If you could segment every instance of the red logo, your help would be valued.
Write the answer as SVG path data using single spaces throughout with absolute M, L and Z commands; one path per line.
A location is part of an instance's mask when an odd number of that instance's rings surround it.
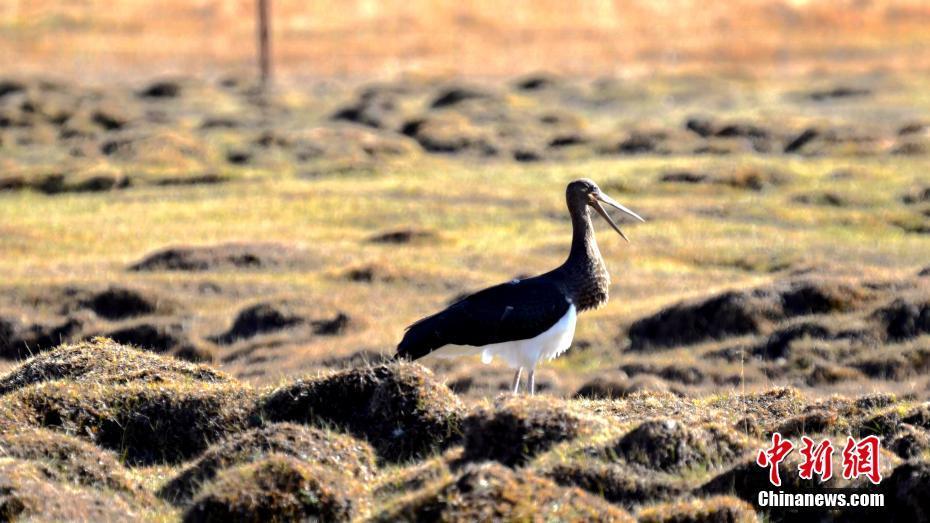
M 849 480 L 864 476 L 877 485 L 882 479 L 880 471 L 880 439 L 873 435 L 857 441 L 849 436 L 842 452 L 842 478 Z M 802 435 L 802 445 L 800 452 L 804 459 L 798 467 L 799 478 L 811 480 L 815 474 L 819 476 L 822 483 L 833 477 L 833 461 L 834 447 L 829 439 L 824 439 L 815 445 L 814 439 Z M 760 467 L 769 468 L 769 480 L 773 486 L 782 486 L 778 466 L 790 453 L 794 448 L 794 444 L 776 432 L 772 434 L 771 446 L 758 452 L 756 462 Z
M 778 466 L 787 456 L 793 450 L 793 443 L 783 439 L 780 433 L 776 432 L 772 436 L 772 446 L 768 449 L 760 450 L 756 462 L 761 467 L 769 467 L 770 482 L 775 486 L 781 486 L 781 481 Z
M 862 439 L 857 443 L 852 437 L 848 438 L 847 443 L 842 452 L 843 460 L 843 478 L 848 479 L 855 479 L 861 476 L 865 476 L 874 484 L 878 484 L 882 479 L 879 466 L 880 450 L 880 442 L 877 436 L 872 435 Z
M 834 449 L 830 441 L 827 439 L 822 440 L 815 449 L 814 441 L 803 435 L 802 440 L 804 446 L 800 451 L 805 460 L 799 465 L 799 476 L 803 479 L 811 479 L 815 473 L 820 477 L 820 481 L 824 482 L 828 480 L 832 477 L 832 458 Z

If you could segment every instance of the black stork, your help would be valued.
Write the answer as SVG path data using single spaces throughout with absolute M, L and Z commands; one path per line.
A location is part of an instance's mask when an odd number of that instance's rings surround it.
M 523 369 L 529 369 L 527 388 L 532 395 L 535 391 L 535 367 L 541 359 L 551 360 L 567 350 L 573 339 L 577 313 L 607 304 L 610 278 L 596 242 L 590 210 L 596 211 L 627 241 L 626 237 L 601 204 L 605 203 L 640 221 L 645 221 L 640 216 L 603 193 L 594 181 L 580 178 L 567 184 L 566 199 L 572 223 L 573 233 L 569 256 L 564 263 L 552 271 L 530 278 L 518 279 L 488 288 L 466 297 L 435 314 L 422 319 L 409 326 L 397 349 L 397 358 L 417 359 L 425 356 L 452 357 L 480 354 L 484 363 L 488 363 L 496 356 L 504 360 L 515 372 L 512 389 L 514 395 L 518 392 Z

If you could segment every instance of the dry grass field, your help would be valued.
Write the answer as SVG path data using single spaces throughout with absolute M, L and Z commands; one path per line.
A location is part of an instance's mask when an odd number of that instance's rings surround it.
M 512 2 L 429 0 L 356 0 L 308 2 L 297 0 L 272 1 L 275 59 L 281 73 L 291 78 L 317 80 L 339 77 L 391 79 L 402 73 L 502 78 L 542 70 L 570 75 L 621 76 L 674 72 L 736 71 L 745 75 L 768 74 L 781 75 L 815 71 L 924 70 L 930 65 L 928 53 L 930 8 L 923 0 L 738 0 L 706 3 L 694 0 L 589 0 L 569 4 L 556 0 L 517 0 Z M 76 75 L 98 82 L 163 73 L 252 71 L 255 3 L 251 0 L 159 0 L 156 9 L 147 2 L 90 0 L 8 0 L 0 6 L 0 66 L 7 70 Z
M 559 520 L 720 521 L 791 520 L 796 514 L 759 510 L 754 495 L 768 483 L 754 456 L 776 430 L 787 436 L 882 436 L 883 494 L 893 520 L 910 521 L 926 513 L 930 453 L 930 102 L 925 23 L 930 13 L 920 2 L 738 2 L 705 9 L 697 3 L 598 2 L 563 16 L 555 6 L 517 5 L 505 16 L 491 3 L 459 8 L 440 2 L 313 4 L 275 1 L 278 83 L 263 94 L 249 75 L 251 29 L 246 2 L 163 2 L 161 16 L 146 22 L 145 3 L 68 1 L 53 9 L 39 1 L 0 8 L 0 297 L 0 519 L 196 521 L 239 520 Z M 620 222 L 631 242 L 596 222 L 599 245 L 612 276 L 609 305 L 581 316 L 571 350 L 539 369 L 537 397 L 508 398 L 511 370 L 475 359 L 390 363 L 405 326 L 473 290 L 558 266 L 568 253 L 571 226 L 565 206 L 565 185 L 580 176 L 594 179 L 605 192 L 647 218 L 645 223 Z M 875 514 L 821 511 L 812 516 L 825 521 L 864 521 Z M 786 489 L 813 487 L 797 478 L 795 455 L 785 463 Z M 829 487 L 863 486 L 834 478 Z

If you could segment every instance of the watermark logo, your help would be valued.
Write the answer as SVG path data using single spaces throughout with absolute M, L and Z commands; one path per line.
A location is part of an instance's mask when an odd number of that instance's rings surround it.
M 772 485 L 777 486 L 781 486 L 781 479 L 778 465 L 790 454 L 794 447 L 793 443 L 789 440 L 783 439 L 780 433 L 776 432 L 772 436 L 772 444 L 770 448 L 760 450 L 756 462 L 761 467 L 769 467 L 769 479 Z
M 874 484 L 879 484 L 882 480 L 879 461 L 880 457 L 880 441 L 878 437 L 873 435 L 862 439 L 857 442 L 851 437 L 848 438 L 847 443 L 842 453 L 843 459 L 843 477 L 847 479 L 854 479 L 864 475 Z
M 849 480 L 864 477 L 877 486 L 882 480 L 880 469 L 880 439 L 873 435 L 857 440 L 850 436 L 841 452 L 842 462 L 842 478 Z M 798 476 L 803 479 L 812 479 L 816 475 L 822 483 L 833 477 L 833 466 L 834 446 L 828 438 L 817 442 L 806 436 L 802 436 L 800 452 L 804 459 L 798 467 Z M 794 443 L 775 431 L 772 435 L 771 445 L 759 451 L 756 461 L 757 465 L 763 468 L 769 468 L 769 480 L 772 485 L 778 487 L 782 484 L 778 465 L 795 449 Z
M 812 479 L 815 473 L 820 477 L 821 482 L 825 482 L 833 476 L 832 461 L 834 450 L 832 443 L 827 439 L 822 440 L 815 448 L 814 441 L 806 436 L 802 436 L 803 447 L 800 451 L 804 457 L 804 461 L 799 466 L 799 476 L 803 479 Z

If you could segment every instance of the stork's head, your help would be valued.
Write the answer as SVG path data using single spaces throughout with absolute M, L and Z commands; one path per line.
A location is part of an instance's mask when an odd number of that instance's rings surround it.
M 571 212 L 584 211 L 589 205 L 596 211 L 627 241 L 629 240 L 606 212 L 601 203 L 605 203 L 642 222 L 646 221 L 634 212 L 603 193 L 595 182 L 589 179 L 583 178 L 572 181 L 567 185 L 566 198 Z

